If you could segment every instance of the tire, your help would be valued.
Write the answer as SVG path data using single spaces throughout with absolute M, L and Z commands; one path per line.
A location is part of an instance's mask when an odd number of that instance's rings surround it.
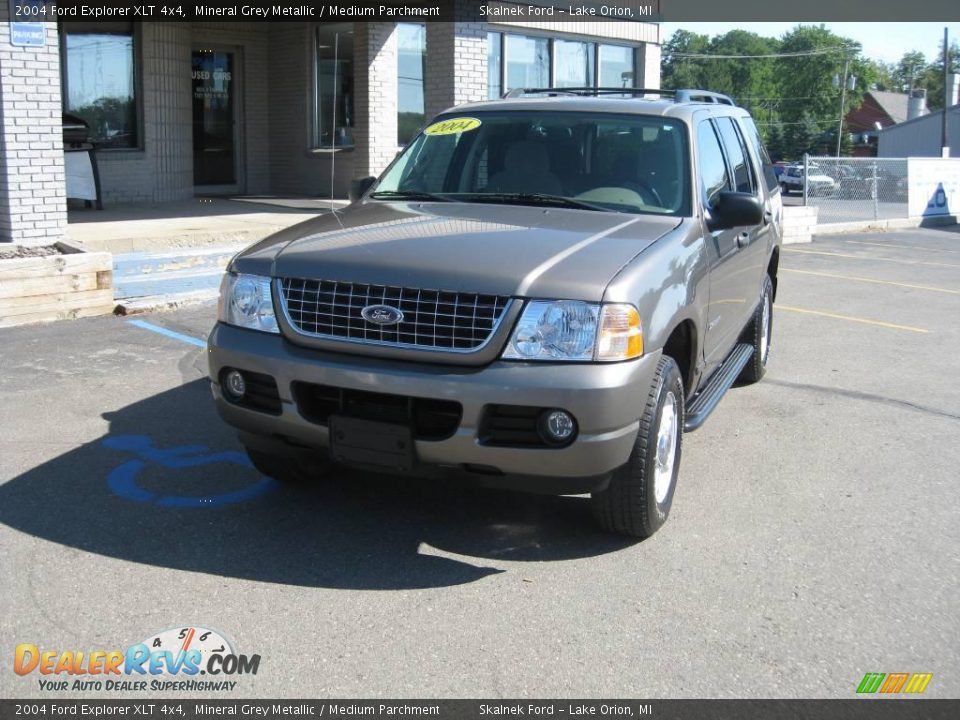
M 263 474 L 282 482 L 292 484 L 306 484 L 313 483 L 330 474 L 335 467 L 335 462 L 319 454 L 308 457 L 285 457 L 245 447 L 248 456 L 256 469 Z
M 781 182 L 780 185 L 781 190 L 783 195 L 786 196 L 790 194 L 790 190 L 788 186 L 785 182 Z
M 764 376 L 769 355 L 771 343 L 773 323 L 773 286 L 770 277 L 766 275 L 762 286 L 761 301 L 744 333 L 743 341 L 752 345 L 754 350 L 753 355 L 747 365 L 742 370 L 738 380 L 748 384 L 757 382 Z
M 640 418 L 640 428 L 631 454 L 626 464 L 615 471 L 607 487 L 603 490 L 592 494 L 592 504 L 594 515 L 601 527 L 608 532 L 640 538 L 647 538 L 656 532 L 666 521 L 671 507 L 680 463 L 684 416 L 684 385 L 679 369 L 672 357 L 664 356 L 659 363 Z

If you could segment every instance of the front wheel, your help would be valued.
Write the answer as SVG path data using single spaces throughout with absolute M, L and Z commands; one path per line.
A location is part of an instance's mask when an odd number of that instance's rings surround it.
M 684 416 L 684 385 L 676 361 L 665 355 L 659 362 L 640 420 L 640 428 L 631 454 L 626 464 L 615 471 L 607 487 L 591 496 L 594 514 L 600 525 L 608 532 L 640 538 L 649 537 L 663 525 L 670 512 L 681 455 L 681 445 Z
M 745 383 L 756 383 L 764 376 L 769 355 L 772 333 L 773 307 L 773 286 L 770 278 L 767 274 L 764 279 L 761 296 L 761 300 L 744 334 L 744 342 L 753 345 L 754 352 L 750 360 L 740 373 L 739 380 Z

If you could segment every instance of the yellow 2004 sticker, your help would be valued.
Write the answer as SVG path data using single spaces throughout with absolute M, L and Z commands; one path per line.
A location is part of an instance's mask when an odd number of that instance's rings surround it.
M 475 130 L 482 124 L 479 119 L 467 117 L 462 117 L 441 121 L 433 124 L 427 127 L 423 132 L 427 135 L 440 135 L 457 134 Z

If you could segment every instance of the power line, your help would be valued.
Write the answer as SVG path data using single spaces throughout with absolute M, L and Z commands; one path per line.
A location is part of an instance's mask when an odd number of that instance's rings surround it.
M 805 57 L 849 52 L 851 50 L 846 47 L 835 47 L 816 50 L 787 53 L 759 54 L 745 55 L 747 54 L 735 55 L 700 53 L 664 52 L 664 54 L 671 58 L 690 59 L 759 59 L 782 58 Z

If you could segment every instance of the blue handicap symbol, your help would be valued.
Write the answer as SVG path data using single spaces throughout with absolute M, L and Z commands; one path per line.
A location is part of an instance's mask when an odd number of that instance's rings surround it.
M 160 495 L 141 488 L 137 483 L 137 476 L 149 462 L 158 464 L 166 468 L 177 470 L 207 465 L 226 463 L 252 469 L 253 465 L 245 454 L 235 451 L 208 452 L 205 445 L 188 445 L 165 449 L 156 448 L 148 437 L 140 435 L 110 436 L 102 441 L 103 446 L 136 454 L 141 458 L 126 461 L 111 471 L 107 478 L 107 484 L 116 495 L 132 501 L 153 503 L 160 506 L 189 508 L 218 506 L 249 500 L 267 493 L 277 488 L 280 484 L 268 477 L 261 477 L 258 482 L 240 490 L 215 495 L 195 496 Z

